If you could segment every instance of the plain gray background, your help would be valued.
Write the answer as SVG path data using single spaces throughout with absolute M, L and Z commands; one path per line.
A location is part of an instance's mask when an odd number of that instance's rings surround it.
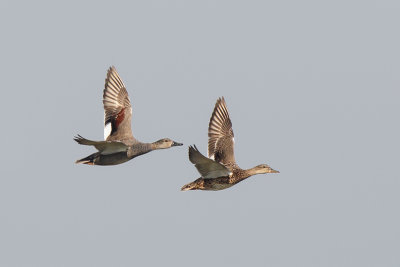
M 400 266 L 399 164 L 400 4 L 396 1 L 131 1 L 62 1 L 2 1 L 0 6 L 2 103 L 0 205 L 0 266 L 364 266 Z M 133 131 L 138 140 L 150 142 L 167 136 L 186 145 L 150 153 L 118 166 L 108 167 L 76 165 L 75 160 L 95 152 L 92 148 L 77 145 L 71 138 L 78 133 L 90 139 L 101 140 L 103 136 L 102 91 L 107 68 L 115 65 L 126 85 L 133 105 Z M 274 175 L 257 175 L 227 190 L 216 192 L 179 192 L 181 186 L 200 176 L 187 158 L 187 145 L 194 144 L 206 154 L 208 120 L 218 96 L 225 96 L 233 124 L 236 144 L 236 159 L 241 167 L 248 168 L 265 162 L 282 173 Z

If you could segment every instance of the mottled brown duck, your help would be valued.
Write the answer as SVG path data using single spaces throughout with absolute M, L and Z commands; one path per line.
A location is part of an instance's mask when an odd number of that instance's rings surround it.
M 93 146 L 99 151 L 75 162 L 91 165 L 114 165 L 123 163 L 139 156 L 154 150 L 169 148 L 175 146 L 183 145 L 168 138 L 164 138 L 152 143 L 144 143 L 137 140 L 132 133 L 131 126 L 132 108 L 126 88 L 114 66 L 109 68 L 105 82 L 105 87 L 103 91 L 104 121 L 104 137 L 105 141 L 94 141 L 86 139 L 79 135 L 73 139 L 81 145 Z
M 273 169 L 266 164 L 262 164 L 250 169 L 241 169 L 236 163 L 234 155 L 234 136 L 231 122 L 224 97 L 218 99 L 209 122 L 208 135 L 208 158 L 201 154 L 198 150 L 196 146 L 189 146 L 189 160 L 194 164 L 201 176 L 201 177 L 190 183 L 185 185 L 181 188 L 182 191 L 193 190 L 222 190 L 230 187 L 256 174 L 275 173 L 279 173 L 279 171 Z

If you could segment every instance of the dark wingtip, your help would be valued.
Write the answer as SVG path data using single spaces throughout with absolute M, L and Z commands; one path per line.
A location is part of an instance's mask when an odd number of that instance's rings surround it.
M 222 96 L 217 99 L 217 103 L 215 104 L 218 104 L 222 102 L 222 103 L 226 103 L 225 102 L 224 96 Z
M 190 145 L 189 148 L 189 150 L 197 150 L 197 149 L 196 145 Z
M 108 69 L 108 73 L 109 73 L 114 70 L 116 71 L 116 69 L 114 65 L 111 65 Z
M 80 142 L 83 138 L 84 139 L 81 135 L 77 134 L 78 135 L 74 136 L 73 140 L 80 144 Z
M 188 153 L 189 161 L 194 164 L 195 164 L 192 158 L 194 152 L 197 151 L 198 151 L 195 145 L 190 145 L 188 148 Z

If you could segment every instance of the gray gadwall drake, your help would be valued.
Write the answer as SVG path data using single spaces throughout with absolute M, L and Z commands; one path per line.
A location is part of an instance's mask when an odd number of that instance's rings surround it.
M 279 173 L 279 171 L 273 169 L 266 164 L 262 164 L 250 169 L 242 169 L 236 164 L 234 154 L 234 136 L 231 122 L 224 98 L 222 97 L 217 100 L 214 110 L 210 119 L 208 131 L 208 158 L 201 154 L 195 146 L 189 146 L 189 159 L 195 166 L 201 175 L 197 180 L 185 185 L 181 189 L 182 191 L 193 190 L 222 190 L 232 186 L 255 174 L 274 173 Z
M 143 143 L 134 138 L 131 128 L 132 109 L 127 91 L 125 86 L 115 68 L 113 66 L 109 68 L 105 82 L 105 87 L 103 93 L 103 101 L 105 116 L 104 141 L 94 141 L 86 139 L 79 135 L 73 139 L 81 145 L 93 146 L 99 151 L 75 162 L 92 165 L 114 165 L 123 163 L 138 156 L 149 152 L 153 150 L 169 148 L 175 146 L 183 145 L 167 138 L 164 138 L 152 143 Z

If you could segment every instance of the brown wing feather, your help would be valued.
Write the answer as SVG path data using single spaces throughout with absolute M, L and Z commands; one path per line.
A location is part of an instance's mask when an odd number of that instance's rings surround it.
M 105 116 L 105 127 L 109 124 L 111 125 L 111 131 L 106 140 L 109 141 L 121 141 L 125 143 L 132 143 L 136 141 L 133 136 L 131 128 L 132 107 L 129 98 L 128 93 L 122 80 L 116 70 L 114 66 L 113 66 L 108 69 L 106 80 L 105 78 L 105 87 L 103 93 L 103 101 Z
M 227 166 L 235 165 L 234 148 L 234 134 L 232 129 L 232 125 L 226 105 L 224 98 L 223 97 L 218 99 L 215 106 L 209 123 L 208 134 L 209 138 L 208 143 L 208 154 L 209 158 L 213 159 L 217 162 L 221 163 Z

